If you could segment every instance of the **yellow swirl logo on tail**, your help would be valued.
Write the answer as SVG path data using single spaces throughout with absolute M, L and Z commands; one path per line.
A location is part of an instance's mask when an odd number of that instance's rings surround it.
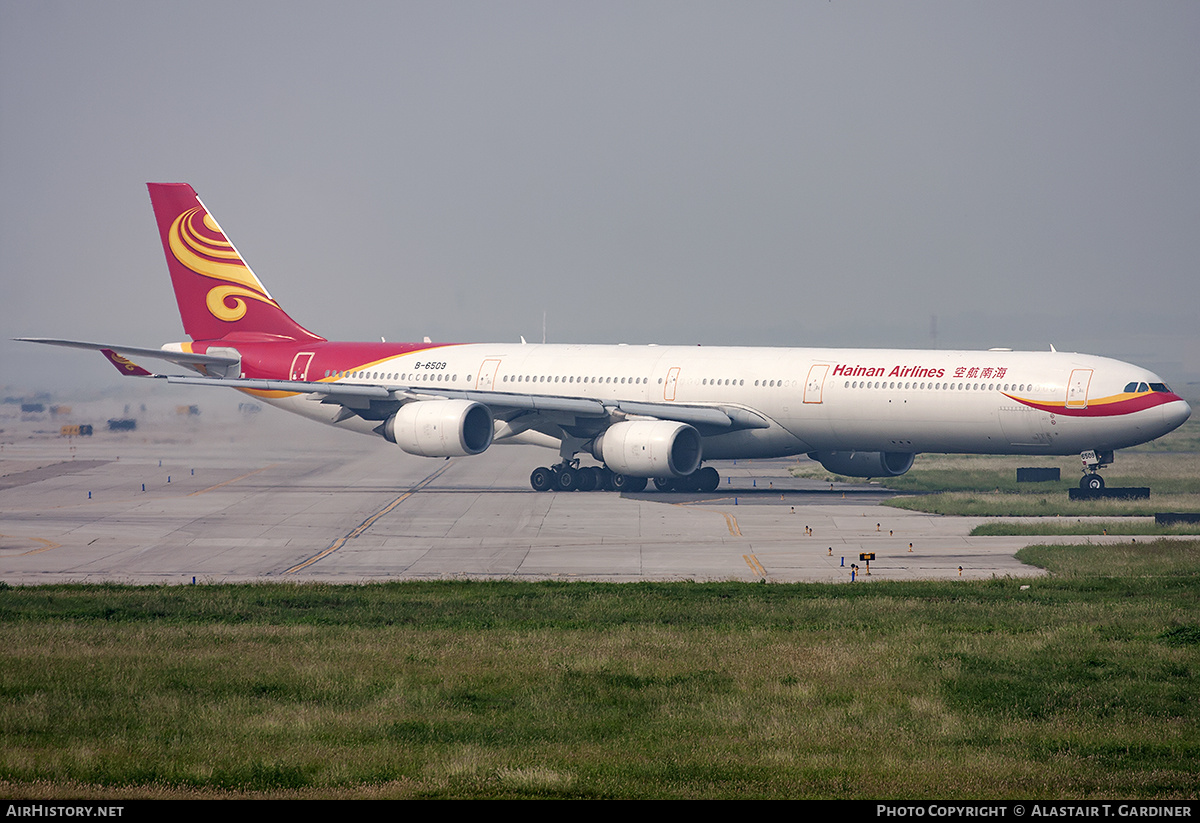
M 210 289 L 206 297 L 206 306 L 214 317 L 227 322 L 239 321 L 247 313 L 246 297 L 279 308 L 224 235 L 219 226 L 201 207 L 197 206 L 182 213 L 174 220 L 169 233 L 169 243 L 172 254 L 185 267 L 199 275 L 224 282 Z M 198 226 L 196 220 L 201 214 L 203 218 Z

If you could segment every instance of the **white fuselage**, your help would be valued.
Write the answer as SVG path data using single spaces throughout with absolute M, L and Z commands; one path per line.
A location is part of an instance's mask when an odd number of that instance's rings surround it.
M 414 392 L 469 391 L 521 395 L 746 409 L 769 421 L 769 426 L 704 434 L 704 459 L 781 456 L 814 451 L 859 451 L 1012 454 L 1070 454 L 1089 449 L 1111 450 L 1149 441 L 1179 426 L 1191 414 L 1187 403 L 1167 391 L 1148 404 L 1125 390 L 1131 383 L 1161 385 L 1161 379 L 1145 369 L 1109 358 L 1064 352 L 958 351 L 533 344 L 466 344 L 441 346 L 384 358 L 339 372 L 307 375 L 310 380 L 405 387 Z M 285 408 L 329 423 L 333 418 L 330 407 L 298 397 L 267 399 Z M 352 418 L 337 425 L 369 433 L 377 424 Z

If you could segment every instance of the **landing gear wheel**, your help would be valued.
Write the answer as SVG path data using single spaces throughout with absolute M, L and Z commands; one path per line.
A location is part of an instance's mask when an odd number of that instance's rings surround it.
M 555 474 L 553 483 L 555 490 L 565 492 L 577 489 L 576 480 L 576 474 L 575 470 L 569 467 L 560 467 Z
M 629 476 L 616 473 L 611 474 L 611 487 L 614 491 L 623 492 L 638 492 L 642 491 L 646 488 L 647 482 L 647 478 Z
M 718 472 L 715 468 L 709 467 L 705 467 L 695 472 L 697 490 L 703 492 L 713 492 L 718 488 L 720 481 L 720 477 Z
M 1079 485 L 1081 489 L 1090 490 L 1102 490 L 1105 486 L 1104 480 L 1099 474 L 1091 473 L 1084 476 L 1080 481 Z
M 597 466 L 590 469 L 595 479 L 594 491 L 611 491 L 610 478 L 612 473 L 605 467 Z
M 596 490 L 599 486 L 599 478 L 597 470 L 593 467 L 585 467 L 580 469 L 576 473 L 576 477 L 575 486 L 579 491 L 588 492 Z
M 548 467 L 538 467 L 531 473 L 530 480 L 530 484 L 533 490 L 538 492 L 542 492 L 550 490 L 552 486 L 554 478 L 554 474 Z
M 672 478 L 654 478 L 654 485 L 658 491 L 667 492 L 674 491 L 677 486 L 676 481 Z

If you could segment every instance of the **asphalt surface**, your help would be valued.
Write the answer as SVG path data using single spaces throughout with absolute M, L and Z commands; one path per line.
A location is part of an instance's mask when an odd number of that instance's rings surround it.
M 1034 538 L 967 536 L 979 518 L 940 517 L 880 506 L 891 493 L 867 484 L 839 486 L 794 478 L 787 472 L 797 459 L 714 463 L 723 477 L 716 493 L 532 492 L 527 478 L 534 467 L 554 462 L 555 453 L 533 447 L 495 446 L 482 456 L 441 460 L 412 457 L 383 441 L 333 430 L 268 409 L 250 418 L 204 419 L 161 414 L 128 433 L 99 430 L 92 438 L 64 438 L 46 421 L 7 421 L 0 450 L 0 579 L 12 585 L 62 582 L 181 583 L 235 581 L 296 581 L 361 582 L 402 579 L 740 580 L 850 582 L 854 563 L 859 581 L 1037 576 L 1039 572 L 1016 561 L 1014 553 Z M 859 554 L 874 552 L 868 575 Z

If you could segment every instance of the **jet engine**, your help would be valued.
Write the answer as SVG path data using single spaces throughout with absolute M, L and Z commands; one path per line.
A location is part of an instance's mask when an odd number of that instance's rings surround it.
M 410 454 L 429 457 L 447 457 L 476 455 L 486 450 L 492 443 L 494 427 L 492 414 L 487 406 L 467 400 L 429 400 L 410 403 L 403 406 L 384 423 L 383 432 L 385 438 Z
M 915 458 L 914 453 L 898 452 L 830 451 L 808 453 L 810 458 L 819 462 L 830 472 L 849 477 L 892 477 L 905 474 L 912 466 Z
M 627 421 L 613 424 L 592 443 L 591 450 L 593 455 L 615 473 L 635 477 L 683 477 L 691 474 L 699 467 L 702 457 L 701 437 L 696 429 L 687 424 L 670 421 Z

